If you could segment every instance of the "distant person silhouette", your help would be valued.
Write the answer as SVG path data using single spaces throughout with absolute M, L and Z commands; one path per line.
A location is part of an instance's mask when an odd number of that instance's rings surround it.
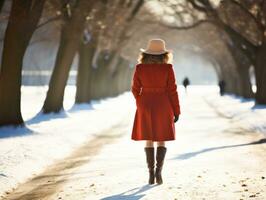
M 226 85 L 224 80 L 220 80 L 218 84 L 220 89 L 220 95 L 223 96 L 225 92 L 225 85 Z
M 183 81 L 183 85 L 185 89 L 186 93 L 187 91 L 187 86 L 190 85 L 190 81 L 189 81 L 188 77 L 185 77 Z

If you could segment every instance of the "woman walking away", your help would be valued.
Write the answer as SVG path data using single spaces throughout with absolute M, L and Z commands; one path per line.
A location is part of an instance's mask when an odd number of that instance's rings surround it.
M 146 145 L 144 149 L 146 155 L 146 159 L 149 171 L 149 184 L 154 184 L 156 178 L 156 183 L 162 184 L 163 182 L 161 173 L 167 148 L 165 146 L 165 141 L 175 140 L 175 128 L 174 123 L 178 120 L 180 112 L 179 100 L 177 91 L 177 87 L 173 68 L 172 64 L 169 64 L 172 55 L 169 50 L 166 50 L 165 43 L 162 39 L 153 39 L 149 41 L 147 49 L 142 49 L 139 58 L 139 63 L 136 65 L 132 81 L 131 90 L 135 98 L 137 107 L 134 120 L 131 138 L 133 140 L 146 140 Z M 157 142 L 157 146 L 156 157 L 154 151 L 154 142 Z M 155 164 L 155 157 L 156 159 L 156 168 L 154 172 Z

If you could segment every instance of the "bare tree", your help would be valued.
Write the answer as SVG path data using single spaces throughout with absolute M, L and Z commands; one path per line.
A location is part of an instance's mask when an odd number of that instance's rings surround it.
M 76 92 L 75 103 L 82 103 L 89 102 L 91 98 L 90 89 L 91 80 L 93 73 L 94 68 L 92 66 L 93 58 L 97 50 L 97 46 L 99 38 L 99 36 L 105 27 L 103 24 L 103 22 L 106 17 L 106 13 L 108 9 L 109 4 L 105 1 L 98 1 L 95 7 L 88 17 L 87 23 L 83 35 L 83 39 L 80 44 L 79 51 L 79 58 L 77 78 L 76 85 Z
M 266 26 L 265 24 L 266 2 L 261 0 L 257 1 L 237 1 L 235 0 L 223 1 L 217 9 L 214 8 L 211 3 L 211 0 L 189 0 L 193 5 L 197 9 L 207 13 L 209 17 L 213 20 L 214 24 L 216 25 L 226 32 L 231 38 L 232 44 L 230 45 L 233 51 L 239 51 L 248 58 L 250 63 L 255 66 L 256 81 L 257 89 L 256 96 L 255 94 L 256 103 L 261 104 L 266 104 L 266 77 L 265 54 L 266 47 L 265 40 L 266 42 L 265 35 Z M 240 85 L 243 87 L 242 91 L 250 91 L 250 85 L 247 85 L 248 71 L 242 63 L 239 67 L 239 72 L 242 80 Z M 234 56 L 236 63 L 240 64 L 239 56 Z M 257 43 L 254 38 L 257 36 Z M 240 95 L 244 96 L 247 94 L 242 94 Z M 235 20 L 230 20 L 233 18 Z
M 20 102 L 21 98 L 21 94 L 20 90 L 21 84 L 21 74 L 23 62 L 23 58 L 29 42 L 41 16 L 45 0 L 40 0 L 36 1 L 32 0 L 27 0 L 23 1 L 19 0 L 13 0 L 12 5 L 11 11 L 7 28 L 5 33 L 4 44 L 1 67 L 0 78 L 0 126 L 5 125 L 23 125 L 23 120 L 21 114 Z
M 226 40 L 228 47 L 234 58 L 237 66 L 237 71 L 239 79 L 237 86 L 235 89 L 234 93 L 246 97 L 252 97 L 251 83 L 250 85 L 248 70 L 250 65 L 254 65 L 255 66 L 257 90 L 255 98 L 258 104 L 266 104 L 266 86 L 265 79 L 266 75 L 265 56 L 265 34 L 265 1 L 261 0 L 241 1 L 234 0 L 222 1 L 218 5 L 214 3 L 216 1 L 210 0 L 188 0 L 190 7 L 186 7 L 175 13 L 180 18 L 184 12 L 184 10 L 190 10 L 190 15 L 193 15 L 193 9 L 191 12 L 191 5 L 196 10 L 203 13 L 206 17 L 202 19 L 194 16 L 191 24 L 182 26 L 168 25 L 169 27 L 179 29 L 189 29 L 204 23 L 210 23 L 219 28 L 221 32 L 224 32 L 230 36 L 231 40 Z M 177 4 L 167 0 L 169 6 L 177 6 Z M 243 63 L 243 56 L 249 60 Z M 233 81 L 231 78 L 227 81 Z
M 91 99 L 96 99 L 115 94 L 117 94 L 117 88 L 112 87 L 112 83 L 122 74 L 117 72 L 114 77 L 112 74 L 119 63 L 121 61 L 120 50 L 128 37 L 127 32 L 129 28 L 133 25 L 135 17 L 139 11 L 143 4 L 144 0 L 132 1 L 134 0 L 126 1 L 117 1 L 109 1 L 109 3 L 96 12 L 95 16 L 91 16 L 93 20 L 88 22 L 88 27 L 91 40 L 86 44 L 82 44 L 81 50 L 89 53 L 93 53 L 93 55 L 89 55 L 85 58 L 86 54 L 83 52 L 80 53 L 80 62 L 78 74 L 76 99 L 76 103 L 87 102 Z M 113 71 L 109 69 L 112 67 Z
M 0 0 L 0 11 L 1 11 L 4 5 L 5 1 L 6 0 Z
M 76 2 L 72 7 L 69 2 L 65 3 L 63 0 L 63 9 L 65 10 L 64 14 L 65 16 L 63 25 L 62 25 L 60 42 L 55 64 L 55 65 L 49 85 L 49 87 L 45 101 L 43 107 L 43 112 L 46 113 L 55 112 L 59 112 L 63 108 L 63 104 L 64 92 L 68 77 L 71 66 L 75 55 L 78 49 L 83 32 L 86 20 L 88 14 L 94 6 L 95 1 L 89 0 L 81 0 Z

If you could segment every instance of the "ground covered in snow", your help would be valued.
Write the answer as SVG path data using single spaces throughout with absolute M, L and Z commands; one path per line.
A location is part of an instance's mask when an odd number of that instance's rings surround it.
M 13 188 L 19 183 L 23 182 L 30 177 L 34 176 L 44 170 L 47 166 L 69 154 L 75 149 L 85 142 L 92 139 L 104 130 L 114 126 L 124 118 L 127 113 L 121 109 L 116 110 L 119 106 L 126 107 L 128 103 L 129 94 L 124 94 L 120 95 L 115 98 L 108 98 L 98 101 L 94 101 L 90 104 L 73 105 L 74 100 L 75 88 L 70 85 L 66 91 L 66 100 L 64 104 L 67 110 L 58 114 L 54 114 L 44 115 L 38 114 L 42 106 L 45 96 L 46 87 L 22 87 L 22 110 L 23 116 L 26 121 L 26 128 L 14 128 L 10 127 L 0 128 L 0 195 Z
M 101 199 L 105 200 L 126 199 L 132 200 L 143 199 L 213 199 L 217 200 L 232 199 L 266 199 L 266 185 L 265 174 L 266 160 L 265 156 L 266 150 L 265 130 L 266 122 L 266 108 L 254 106 L 254 102 L 230 96 L 219 97 L 216 87 L 203 87 L 196 86 L 189 88 L 187 96 L 179 87 L 182 114 L 176 126 L 176 140 L 167 143 L 167 153 L 163 171 L 164 185 L 159 185 L 147 186 L 147 171 L 143 147 L 144 143 L 130 140 L 130 135 L 135 109 L 135 103 L 132 94 L 127 92 L 117 97 L 94 102 L 90 105 L 72 106 L 73 100 L 74 88 L 69 87 L 65 104 L 67 111 L 58 115 L 43 116 L 36 114 L 41 107 L 43 101 L 45 89 L 23 87 L 24 116 L 27 120 L 27 127 L 23 129 L 12 130 L 8 128 L 0 129 L 2 137 L 0 139 L 0 186 L 3 199 Z M 9 189 L 28 179 L 26 183 L 21 184 L 13 191 Z M 4 194 L 8 189 L 10 194 Z

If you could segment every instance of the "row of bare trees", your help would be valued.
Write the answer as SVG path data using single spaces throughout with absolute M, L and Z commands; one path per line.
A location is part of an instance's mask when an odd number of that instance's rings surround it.
M 253 0 L 247 1 L 229 0 L 220 2 L 219 6 L 215 7 L 211 0 L 189 0 L 196 10 L 206 13 L 208 22 L 212 23 L 223 31 L 226 32 L 230 39 L 225 41 L 234 59 L 237 66 L 237 71 L 239 79 L 239 83 L 235 89 L 235 93 L 244 97 L 252 97 L 252 92 L 249 77 L 249 70 L 250 66 L 254 66 L 255 69 L 256 83 L 257 90 L 255 96 L 256 102 L 259 104 L 266 104 L 266 37 L 266 1 L 262 0 Z M 224 74 L 225 78 L 226 80 L 226 74 Z M 226 81 L 230 83 L 230 80 Z
M 91 0 L 61 0 L 55 1 L 37 0 L 13 0 L 4 40 L 3 56 L 1 65 L 0 88 L 0 126 L 7 125 L 23 125 L 24 123 L 21 113 L 20 103 L 21 95 L 20 89 L 21 85 L 21 75 L 24 55 L 33 34 L 37 27 L 47 3 L 59 16 L 61 29 L 59 46 L 46 98 L 42 110 L 43 113 L 59 112 L 63 109 L 63 104 L 64 92 L 69 74 L 75 55 L 78 54 L 79 58 L 77 84 L 76 103 L 88 102 L 92 99 L 96 99 L 108 96 L 112 96 L 129 89 L 131 80 L 132 68 L 129 68 L 129 62 L 123 58 L 118 53 L 119 44 L 124 41 L 127 36 L 127 29 L 143 4 L 144 0 L 116 0 L 112 1 L 104 0 L 97 1 Z
M 12 5 L 4 39 L 0 77 L 0 126 L 7 125 L 24 125 L 23 119 L 21 115 L 20 102 L 21 73 L 25 52 L 36 28 L 44 26 L 54 20 L 58 22 L 60 29 L 60 41 L 53 70 L 44 104 L 42 109 L 42 113 L 60 112 L 63 108 L 64 92 L 74 58 L 78 54 L 76 103 L 86 103 L 93 99 L 116 95 L 123 91 L 128 90 L 130 86 L 133 69 L 129 67 L 131 60 L 122 55 L 123 48 L 130 40 L 134 34 L 133 27 L 141 34 L 142 29 L 135 24 L 142 23 L 147 25 L 151 22 L 171 30 L 184 30 L 193 29 L 203 24 L 210 24 L 219 30 L 220 38 L 226 45 L 229 52 L 233 57 L 236 68 L 232 69 L 224 64 L 222 57 L 216 58 L 219 65 L 217 72 L 219 78 L 225 80 L 228 86 L 227 92 L 250 98 L 255 97 L 257 104 L 266 104 L 266 2 L 262 0 L 251 0 L 247 1 L 233 0 L 175 0 L 101 0 L 97 1 L 87 0 L 12 0 Z M 139 16 L 144 4 L 154 2 L 158 3 L 165 7 L 172 9 L 171 14 L 175 19 L 174 23 L 168 23 L 156 17 L 152 17 L 147 9 Z M 255 70 L 257 91 L 253 97 L 249 75 L 249 70 L 252 65 Z M 48 18 L 41 14 L 44 12 L 55 13 L 55 17 Z M 0 5 L 1 10 L 5 1 L 1 0 Z M 143 15 L 148 13 L 148 19 Z
M 178 23 L 163 24 L 163 25 L 176 30 L 184 30 L 193 29 L 203 24 L 210 24 L 218 28 L 221 36 L 220 39 L 224 41 L 235 62 L 236 70 L 231 69 L 228 70 L 224 63 L 220 62 L 220 68 L 217 72 L 219 78 L 225 80 L 228 86 L 226 89 L 228 93 L 232 93 L 247 98 L 255 97 L 256 103 L 259 104 L 266 104 L 266 49 L 265 45 L 266 37 L 266 0 L 251 0 L 247 1 L 233 0 L 199 0 L 177 1 L 171 1 L 157 0 L 162 4 L 167 4 L 174 11 L 173 14 L 176 18 Z M 257 92 L 253 95 L 249 72 L 250 67 L 254 67 L 255 71 Z M 189 22 L 185 22 L 189 15 Z

